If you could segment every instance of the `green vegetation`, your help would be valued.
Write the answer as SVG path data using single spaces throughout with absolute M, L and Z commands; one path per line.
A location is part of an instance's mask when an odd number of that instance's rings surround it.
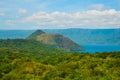
M 38 50 L 38 52 L 34 51 L 36 52 L 30 50 L 30 51 L 23 49 L 23 50 L 20 48 L 0 47 L 0 80 L 120 80 L 120 52 L 107 52 L 91 54 L 87 53 L 83 53 L 69 52 L 62 51 L 60 52 L 56 50 L 53 51 L 49 49 L 49 52 L 51 52 L 51 55 L 47 55 L 46 52 L 42 52 L 41 50 Z M 63 53 L 65 54 L 60 54 Z M 54 51 L 54 55 L 53 53 Z
M 52 53 L 53 55 L 55 51 L 58 52 L 62 53 L 61 52 L 62 50 L 55 48 L 51 47 L 48 45 L 46 45 L 42 43 L 35 40 L 20 39 L 12 39 L 2 40 L 1 38 L 0 43 L 0 47 L 6 47 L 10 48 L 8 47 L 13 48 L 17 48 L 21 49 L 21 51 L 35 52 L 35 53 L 39 51 L 40 51 L 40 52 L 45 54 L 46 52 L 47 55 Z
M 42 42 L 43 41 L 45 41 L 46 37 L 49 37 L 46 39 L 50 39 L 48 41 L 52 43 L 54 43 L 61 46 L 61 44 L 66 45 L 68 46 L 62 48 L 64 48 L 74 49 L 74 46 L 75 48 L 76 50 L 76 46 L 71 45 L 71 40 L 68 39 L 63 37 L 62 35 L 58 35 L 54 34 L 54 35 L 38 33 L 42 31 L 40 31 L 38 30 L 36 34 L 39 35 L 37 39 L 39 39 L 38 41 L 36 40 L 35 35 L 34 36 L 35 39 L 14 39 L 0 40 L 0 80 L 120 80 L 120 52 L 107 52 L 99 53 L 97 52 L 93 54 L 85 53 L 69 52 L 62 50 L 58 48 L 55 48 L 51 45 L 46 45 L 46 44 Z M 40 41 L 39 40 L 42 40 L 42 41 Z M 42 39 L 41 37 L 42 35 Z

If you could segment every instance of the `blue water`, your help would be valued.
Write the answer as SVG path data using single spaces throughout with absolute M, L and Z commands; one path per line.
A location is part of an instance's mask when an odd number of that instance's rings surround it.
M 85 48 L 85 50 L 81 50 L 78 52 L 87 52 L 91 53 L 98 52 L 109 52 L 120 51 L 120 45 L 80 45 Z

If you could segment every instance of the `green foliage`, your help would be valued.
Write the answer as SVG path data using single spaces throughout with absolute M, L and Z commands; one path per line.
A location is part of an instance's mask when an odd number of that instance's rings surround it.
M 1 46 L 0 51 L 0 80 L 119 80 L 120 78 L 120 52 L 108 52 L 91 54 L 87 53 L 82 53 L 70 52 L 60 51 L 62 52 L 56 50 L 52 51 L 48 50 L 50 51 L 48 55 L 47 55 L 45 51 L 38 50 L 38 52 L 30 51 L 23 49 L 21 49 L 21 47 L 16 48 L 4 47 L 2 48 Z M 51 56 L 50 54 L 51 51 Z M 63 53 L 65 54 L 60 54 Z M 16 45 L 17 47 L 17 44 Z
M 0 47 L 8 47 L 9 49 L 9 47 L 14 49 L 18 48 L 21 52 L 21 53 L 28 52 L 26 53 L 31 53 L 32 52 L 33 53 L 34 51 L 34 55 L 35 54 L 40 52 L 41 55 L 47 54 L 48 55 L 52 53 L 52 54 L 56 54 L 54 53 L 57 52 L 62 53 L 62 50 L 54 48 L 51 48 L 50 46 L 43 44 L 42 43 L 35 40 L 20 39 L 9 39 L 5 40 L 0 40 Z

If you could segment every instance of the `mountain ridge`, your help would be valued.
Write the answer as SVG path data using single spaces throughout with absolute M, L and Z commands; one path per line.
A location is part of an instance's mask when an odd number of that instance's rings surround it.
M 46 31 L 45 32 L 50 34 L 55 33 L 64 35 L 68 37 L 74 41 L 79 44 L 91 44 L 89 45 L 93 44 L 91 45 L 100 44 L 105 44 L 103 45 L 107 44 L 105 45 L 110 44 L 120 45 L 120 34 L 119 36 L 120 32 L 120 28 L 118 29 L 82 29 L 76 28 L 78 29 L 75 28 L 73 29 L 46 29 L 42 31 Z
M 77 28 L 73 28 L 71 29 L 41 29 L 45 32 L 51 34 L 60 34 L 65 35 L 65 36 L 70 38 L 73 41 L 80 45 L 82 44 L 93 45 L 99 44 L 101 45 L 105 44 L 103 45 L 120 45 L 120 28 L 114 29 L 83 29 Z M 26 38 L 36 30 L 0 30 L 0 39 L 11 39 L 22 38 Z

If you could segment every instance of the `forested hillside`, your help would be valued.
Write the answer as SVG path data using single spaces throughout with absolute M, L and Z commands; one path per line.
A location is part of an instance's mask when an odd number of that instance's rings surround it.
M 10 39 L 2 40 L 1 38 L 0 43 L 0 47 L 5 47 L 10 48 L 8 47 L 15 49 L 13 48 L 17 49 L 15 48 L 21 49 L 21 51 L 35 52 L 39 52 L 40 50 L 41 54 L 43 53 L 49 55 L 50 54 L 54 54 L 54 52 L 60 52 L 60 54 L 62 50 L 57 48 L 51 47 L 53 46 L 46 45 L 38 41 L 34 40 L 20 39 Z
M 0 80 L 120 80 L 120 52 L 112 52 L 106 53 L 108 52 L 101 53 L 97 53 L 93 54 L 85 53 L 65 52 L 63 52 L 64 54 L 54 51 L 55 54 L 47 55 L 43 55 L 43 54 L 40 49 L 38 52 L 31 52 L 22 50 L 18 48 L 5 48 L 0 47 Z

